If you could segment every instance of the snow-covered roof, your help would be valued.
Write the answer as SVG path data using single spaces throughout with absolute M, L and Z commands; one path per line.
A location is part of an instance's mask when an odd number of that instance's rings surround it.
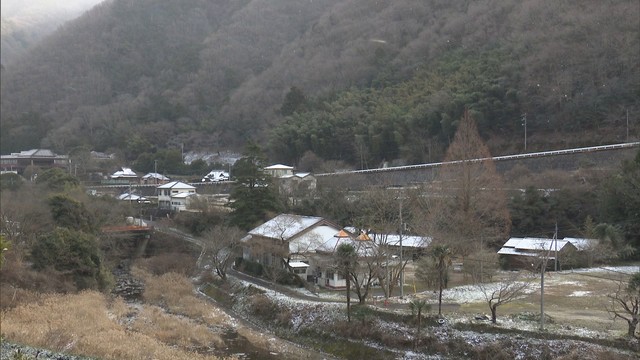
M 305 263 L 301 261 L 289 261 L 288 265 L 293 268 L 304 268 L 309 267 L 309 264 Z
M 561 250 L 569 241 L 559 239 L 557 240 L 545 238 L 532 238 L 526 237 L 524 238 L 510 238 L 503 246 L 503 248 L 507 247 L 512 248 L 519 250 L 542 251 Z
M 402 235 L 402 243 L 403 247 L 426 247 L 430 244 L 432 239 L 430 237 L 412 236 Z M 400 246 L 400 235 L 388 235 L 386 240 L 389 245 L 394 246 Z
M 249 235 L 255 235 L 269 238 L 289 240 L 292 237 L 323 220 L 321 217 L 302 216 L 298 215 L 284 214 L 280 214 L 274 218 L 255 228 L 249 231 Z
M 557 240 L 545 238 L 534 238 L 526 237 L 524 238 L 510 238 L 498 252 L 498 254 L 505 255 L 513 255 L 536 256 L 535 252 L 545 251 L 550 252 L 561 251 L 566 245 L 570 244 L 579 250 L 585 250 L 597 242 L 598 241 L 593 239 L 573 238 L 566 238 Z
M 226 177 L 228 178 L 229 177 L 229 173 L 223 170 L 211 170 L 211 171 L 203 177 L 207 178 L 211 178 Z
M 123 167 L 122 166 L 121 170 L 115 172 L 110 176 L 111 178 L 130 177 L 137 177 L 137 175 L 131 168 Z
M 281 164 L 276 164 L 264 168 L 264 170 L 291 170 L 295 169 L 293 167 Z
M 142 203 L 143 202 L 148 203 L 149 201 L 146 197 L 134 194 L 124 193 L 117 196 L 116 195 L 116 199 L 126 201 L 133 201 Z
M 12 155 L 22 156 L 29 157 L 33 157 L 37 156 L 44 157 L 53 157 L 58 156 L 50 150 L 46 149 L 32 149 L 30 150 L 22 151 L 19 153 L 12 153 Z
M 320 225 L 291 240 L 289 244 L 289 251 L 292 253 L 305 253 L 321 251 L 324 252 L 334 252 L 339 244 L 346 241 L 351 241 L 350 238 L 342 238 L 335 236 L 340 230 L 330 225 Z
M 516 255 L 532 257 L 538 257 L 540 253 L 530 252 L 520 252 L 514 248 L 510 248 L 502 247 L 497 253 L 501 255 Z
M 179 181 L 173 181 L 168 183 L 161 185 L 156 188 L 160 189 L 195 189 L 195 187 Z
M 579 250 L 585 250 L 597 244 L 598 240 L 597 239 L 575 238 L 568 238 L 566 237 L 563 239 L 569 242 L 573 245 Z
M 182 199 L 186 198 L 190 196 L 197 196 L 197 194 L 193 193 L 183 192 L 179 192 L 179 193 L 171 195 L 171 198 L 178 199 Z
M 427 237 L 411 235 L 402 235 L 402 245 L 408 247 L 427 247 L 431 243 L 432 239 L 431 237 Z M 384 242 L 389 245 L 394 246 L 400 246 L 400 234 L 377 234 L 362 232 L 361 236 L 363 234 L 370 239 L 376 240 L 378 242 Z M 345 231 L 346 230 L 352 233 L 358 232 L 355 227 L 345 227 Z M 380 240 L 384 238 L 384 241 Z
M 281 176 L 281 178 L 286 179 L 296 177 L 302 179 L 312 174 L 310 173 L 306 172 L 308 173 L 298 173 L 286 175 Z
M 166 180 L 170 180 L 169 178 L 161 174 L 153 172 L 150 172 L 142 177 L 142 179 L 156 179 L 166 181 Z

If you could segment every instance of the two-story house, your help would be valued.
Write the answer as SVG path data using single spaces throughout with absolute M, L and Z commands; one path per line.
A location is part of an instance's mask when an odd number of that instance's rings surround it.
M 179 181 L 173 181 L 157 187 L 158 195 L 158 206 L 162 209 L 169 209 L 173 211 L 182 211 L 187 209 L 189 197 L 196 195 L 196 189 L 195 187 Z

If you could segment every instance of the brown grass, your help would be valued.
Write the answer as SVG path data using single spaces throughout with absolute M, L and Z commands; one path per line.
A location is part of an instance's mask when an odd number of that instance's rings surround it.
M 155 275 L 160 275 L 171 272 L 188 275 L 194 272 L 195 268 L 195 260 L 191 255 L 180 253 L 177 254 L 173 253 L 169 253 L 165 254 L 161 254 L 148 258 L 143 258 L 136 260 L 136 265 L 147 270 Z
M 219 309 L 211 306 L 207 301 L 197 297 L 192 284 L 189 279 L 180 274 L 172 273 L 168 273 L 158 276 L 154 275 L 140 268 L 132 267 L 132 274 L 145 282 L 145 290 L 142 298 L 147 302 L 165 308 L 172 313 L 186 316 L 197 321 L 200 321 L 208 325 L 219 325 L 224 323 L 228 319 L 228 315 Z
M 197 323 L 190 319 L 183 317 L 165 313 L 164 310 L 156 306 L 145 306 L 136 318 L 132 325 L 132 329 L 139 333 L 144 334 L 159 340 L 166 344 L 173 345 L 185 348 L 195 348 L 222 347 L 224 343 L 220 336 L 211 332 L 207 326 Z
M 556 324 L 563 327 L 578 327 L 596 331 L 605 332 L 614 337 L 623 336 L 627 329 L 627 323 L 618 319 L 614 321 L 606 309 L 611 304 L 606 295 L 615 291 L 617 286 L 616 280 L 620 279 L 620 275 L 612 272 L 574 273 L 565 273 L 545 272 L 545 313 L 553 318 Z M 536 274 L 528 280 L 535 286 L 537 290 L 511 303 L 501 305 L 498 309 L 498 322 L 511 315 L 525 312 L 540 313 L 540 275 Z M 456 312 L 469 315 L 482 314 L 491 314 L 486 302 L 482 301 L 474 303 L 462 304 Z M 465 279 L 461 272 L 452 272 L 449 285 L 453 287 L 471 284 L 470 279 Z M 413 272 L 408 272 L 407 283 L 413 283 Z M 577 291 L 588 291 L 588 295 L 580 296 L 575 296 Z M 425 289 L 423 284 L 416 283 L 418 292 Z M 500 281 L 500 275 L 492 280 Z
M 183 350 L 174 348 L 151 336 L 135 330 L 131 331 L 123 324 L 123 320 L 130 311 L 122 301 L 109 302 L 103 294 L 91 291 L 70 295 L 48 295 L 41 301 L 18 306 L 1 314 L 2 335 L 13 341 L 56 350 L 108 359 L 215 359 Z M 198 327 L 196 341 L 203 340 Z M 144 332 L 154 333 L 153 328 Z

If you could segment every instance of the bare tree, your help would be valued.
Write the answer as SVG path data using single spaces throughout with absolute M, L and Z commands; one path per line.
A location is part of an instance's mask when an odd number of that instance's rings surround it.
M 380 253 L 377 248 L 376 244 L 369 240 L 355 240 L 353 245 L 357 254 L 358 266 L 353 268 L 351 272 L 351 277 L 353 281 L 352 285 L 360 304 L 364 304 L 373 283 L 379 276 L 380 269 L 378 257 Z
M 204 259 L 210 260 L 218 276 L 224 280 L 226 279 L 227 271 L 234 259 L 238 254 L 238 250 L 240 246 L 240 240 L 244 233 L 239 228 L 223 226 L 217 226 L 205 232 L 203 236 L 202 251 L 199 260 Z
M 462 266 L 462 271 L 465 277 L 468 275 L 471 276 L 473 282 L 476 283 L 486 281 L 491 281 L 493 277 L 497 272 L 499 267 L 498 260 L 498 254 L 494 251 L 484 248 L 466 257 Z
M 640 272 L 636 272 L 626 283 L 623 281 L 619 281 L 617 290 L 613 293 L 606 296 L 611 300 L 611 305 L 606 309 L 613 317 L 613 319 L 620 318 L 626 321 L 628 325 L 627 336 L 632 337 L 636 337 L 636 332 L 638 324 L 640 320 Z
M 489 150 L 479 135 L 475 122 L 468 111 L 465 111 L 453 140 L 447 151 L 443 164 L 439 169 L 435 179 L 423 192 L 422 211 L 426 212 L 426 220 L 421 230 L 427 235 L 431 236 L 437 241 L 447 243 L 454 254 L 464 256 L 480 250 L 488 245 L 497 245 L 510 231 L 510 218 L 507 206 L 507 200 L 501 176 L 497 172 Z
M 391 244 L 391 239 L 397 237 L 405 222 L 400 216 L 402 204 L 407 201 L 405 194 L 383 187 L 370 187 L 365 193 L 363 200 L 363 215 L 357 220 L 360 227 L 367 230 L 369 236 L 373 242 L 374 246 L 365 262 L 370 272 L 376 275 L 386 297 L 391 296 L 396 285 L 402 282 L 402 275 L 405 268 L 411 258 L 400 256 L 400 252 L 392 250 L 399 244 Z M 407 213 L 404 218 L 409 218 Z
M 530 284 L 528 282 L 522 281 L 520 272 L 513 272 L 505 279 L 497 283 L 484 283 L 480 282 L 475 285 L 483 294 L 491 312 L 491 322 L 495 324 L 497 320 L 497 308 L 502 305 L 509 303 L 517 299 L 528 289 Z

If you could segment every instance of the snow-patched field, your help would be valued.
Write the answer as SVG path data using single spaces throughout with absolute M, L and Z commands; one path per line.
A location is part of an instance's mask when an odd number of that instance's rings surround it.
M 431 330 L 435 336 L 444 341 L 453 337 L 462 338 L 466 342 L 475 346 L 480 346 L 501 341 L 519 342 L 515 346 L 520 352 L 516 352 L 517 358 L 529 358 L 540 348 L 550 346 L 560 352 L 567 346 L 567 341 L 559 341 L 518 338 L 517 340 L 511 339 L 513 335 L 484 333 L 456 330 L 464 327 L 464 324 L 481 323 L 489 324 L 488 320 L 480 320 L 488 311 L 485 295 L 499 288 L 500 283 L 496 282 L 484 285 L 484 291 L 474 285 L 458 286 L 443 290 L 443 302 L 459 305 L 463 307 L 467 304 L 473 309 L 485 309 L 471 314 L 463 309 L 453 312 L 443 312 L 444 322 L 441 327 L 436 327 Z M 311 293 L 304 289 L 289 289 L 302 295 L 316 297 L 321 301 L 307 300 L 285 295 L 276 291 L 245 282 L 243 286 L 252 286 L 263 290 L 264 294 L 291 313 L 291 327 L 296 330 L 315 326 L 329 325 L 345 319 L 345 291 Z M 569 299 L 570 303 L 579 300 L 589 303 L 596 297 L 606 297 L 605 290 L 592 288 L 594 277 L 610 274 L 631 274 L 640 270 L 639 266 L 624 266 L 587 269 L 550 273 L 545 278 L 545 292 Z M 565 322 L 563 318 L 556 323 L 550 322 L 546 324 L 545 331 L 552 334 L 576 336 L 585 338 L 600 339 L 619 337 L 625 334 L 621 331 L 605 331 Z M 374 304 L 381 310 L 410 313 L 408 303 L 416 298 L 425 299 L 435 308 L 437 303 L 437 294 L 433 291 L 425 291 L 405 295 L 402 299 L 395 297 Z M 495 326 L 506 329 L 537 332 L 540 326 L 539 322 L 534 320 L 536 312 L 522 311 L 528 316 L 520 316 L 516 313 L 508 315 L 504 314 L 499 310 L 498 322 Z M 540 274 L 530 274 L 518 279 L 529 284 L 519 299 L 528 297 L 537 301 L 540 291 Z M 412 336 L 414 329 L 402 324 L 375 320 L 375 325 L 384 329 L 388 333 L 408 337 Z M 426 359 L 431 358 L 422 354 L 407 352 L 397 358 L 402 359 Z M 573 341 L 571 346 L 584 346 L 586 350 L 599 346 L 586 342 Z M 560 311 L 551 300 L 548 306 L 556 312 Z M 598 309 L 602 313 L 606 314 L 605 309 Z M 502 278 L 508 277 L 508 273 L 504 273 Z M 617 320 L 619 329 L 622 321 Z M 367 303 L 372 305 L 373 301 Z

